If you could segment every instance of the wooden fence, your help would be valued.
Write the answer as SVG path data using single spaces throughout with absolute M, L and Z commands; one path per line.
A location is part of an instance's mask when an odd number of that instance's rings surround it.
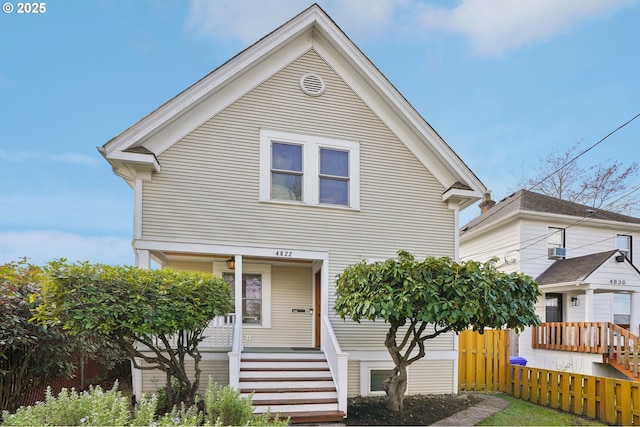
M 631 381 L 534 368 L 515 365 L 509 365 L 508 372 L 507 388 L 501 391 L 528 402 L 599 420 L 608 424 L 625 425 L 640 425 L 640 383 Z
M 464 391 L 499 391 L 506 387 L 506 369 L 509 364 L 509 330 L 485 330 L 483 334 L 468 330 L 459 334 L 459 359 L 458 368 L 459 390 Z
M 509 364 L 509 331 L 485 331 L 483 335 L 472 331 L 465 331 L 459 335 L 459 391 L 500 391 L 531 403 L 599 420 L 608 424 L 625 425 L 640 425 L 640 382 L 622 380 L 514 365 Z

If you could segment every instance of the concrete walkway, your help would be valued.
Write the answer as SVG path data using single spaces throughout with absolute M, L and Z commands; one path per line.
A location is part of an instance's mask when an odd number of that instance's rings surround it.
M 510 405 L 510 403 L 502 399 L 490 394 L 478 393 L 471 393 L 469 394 L 481 399 L 482 401 L 467 409 L 459 412 L 449 417 L 432 424 L 434 426 L 473 426 Z

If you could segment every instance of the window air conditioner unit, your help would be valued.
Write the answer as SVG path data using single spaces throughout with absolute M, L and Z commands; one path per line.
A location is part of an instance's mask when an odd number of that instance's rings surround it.
M 548 248 L 548 254 L 549 258 L 556 259 L 562 258 L 566 257 L 566 249 L 563 247 L 556 247 L 552 248 Z

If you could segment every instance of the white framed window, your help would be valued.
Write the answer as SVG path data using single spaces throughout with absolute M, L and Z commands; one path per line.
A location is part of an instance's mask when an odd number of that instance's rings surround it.
M 565 247 L 565 229 L 557 227 L 548 227 L 548 234 L 547 243 L 549 259 L 565 258 L 562 256 L 558 256 L 557 250 L 561 249 Z
M 391 375 L 395 366 L 392 361 L 374 361 L 360 360 L 360 395 L 384 395 L 385 393 L 382 387 L 382 382 Z M 409 369 L 407 369 L 407 377 L 409 377 Z
M 360 159 L 359 146 L 357 142 L 326 138 L 315 136 L 294 134 L 276 131 L 261 130 L 260 139 L 260 187 L 259 200 L 263 201 L 320 206 L 341 207 L 359 210 L 360 173 L 359 166 Z
M 616 237 L 616 248 L 625 255 L 626 258 L 630 261 L 632 261 L 632 235 L 626 235 L 618 234 Z
M 613 299 L 612 303 L 613 307 L 613 323 L 628 329 L 630 325 L 630 316 L 631 298 L 630 294 L 615 293 L 613 295 Z
M 254 264 L 243 264 L 242 285 L 242 317 L 243 327 L 271 327 L 271 270 L 270 265 Z M 232 308 L 231 313 L 235 313 L 235 271 L 227 269 L 225 263 L 221 262 L 214 262 L 214 274 L 223 278 L 231 286 Z

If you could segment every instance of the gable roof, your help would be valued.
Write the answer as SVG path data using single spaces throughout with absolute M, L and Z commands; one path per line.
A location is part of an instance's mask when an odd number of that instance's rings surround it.
M 632 224 L 640 224 L 640 218 L 633 217 L 591 207 L 522 189 L 502 199 L 494 206 L 462 227 L 461 235 L 475 229 L 483 228 L 511 217 L 519 213 L 532 213 L 573 217 L 580 219 L 613 221 Z
M 618 249 L 599 253 L 567 259 L 557 260 L 546 270 L 540 275 L 536 279 L 539 285 L 545 285 L 559 283 L 576 282 L 583 281 L 600 267 L 601 265 L 615 254 L 619 253 Z
M 190 132 L 211 118 L 249 91 L 309 50 L 315 50 L 407 147 L 444 188 L 442 200 L 459 203 L 462 209 L 480 199 L 485 190 L 484 185 L 437 133 L 317 4 L 314 4 L 234 57 L 102 146 L 97 149 L 112 165 L 116 173 L 133 185 L 138 168 L 143 168 L 145 173 L 161 171 L 157 157 Z

